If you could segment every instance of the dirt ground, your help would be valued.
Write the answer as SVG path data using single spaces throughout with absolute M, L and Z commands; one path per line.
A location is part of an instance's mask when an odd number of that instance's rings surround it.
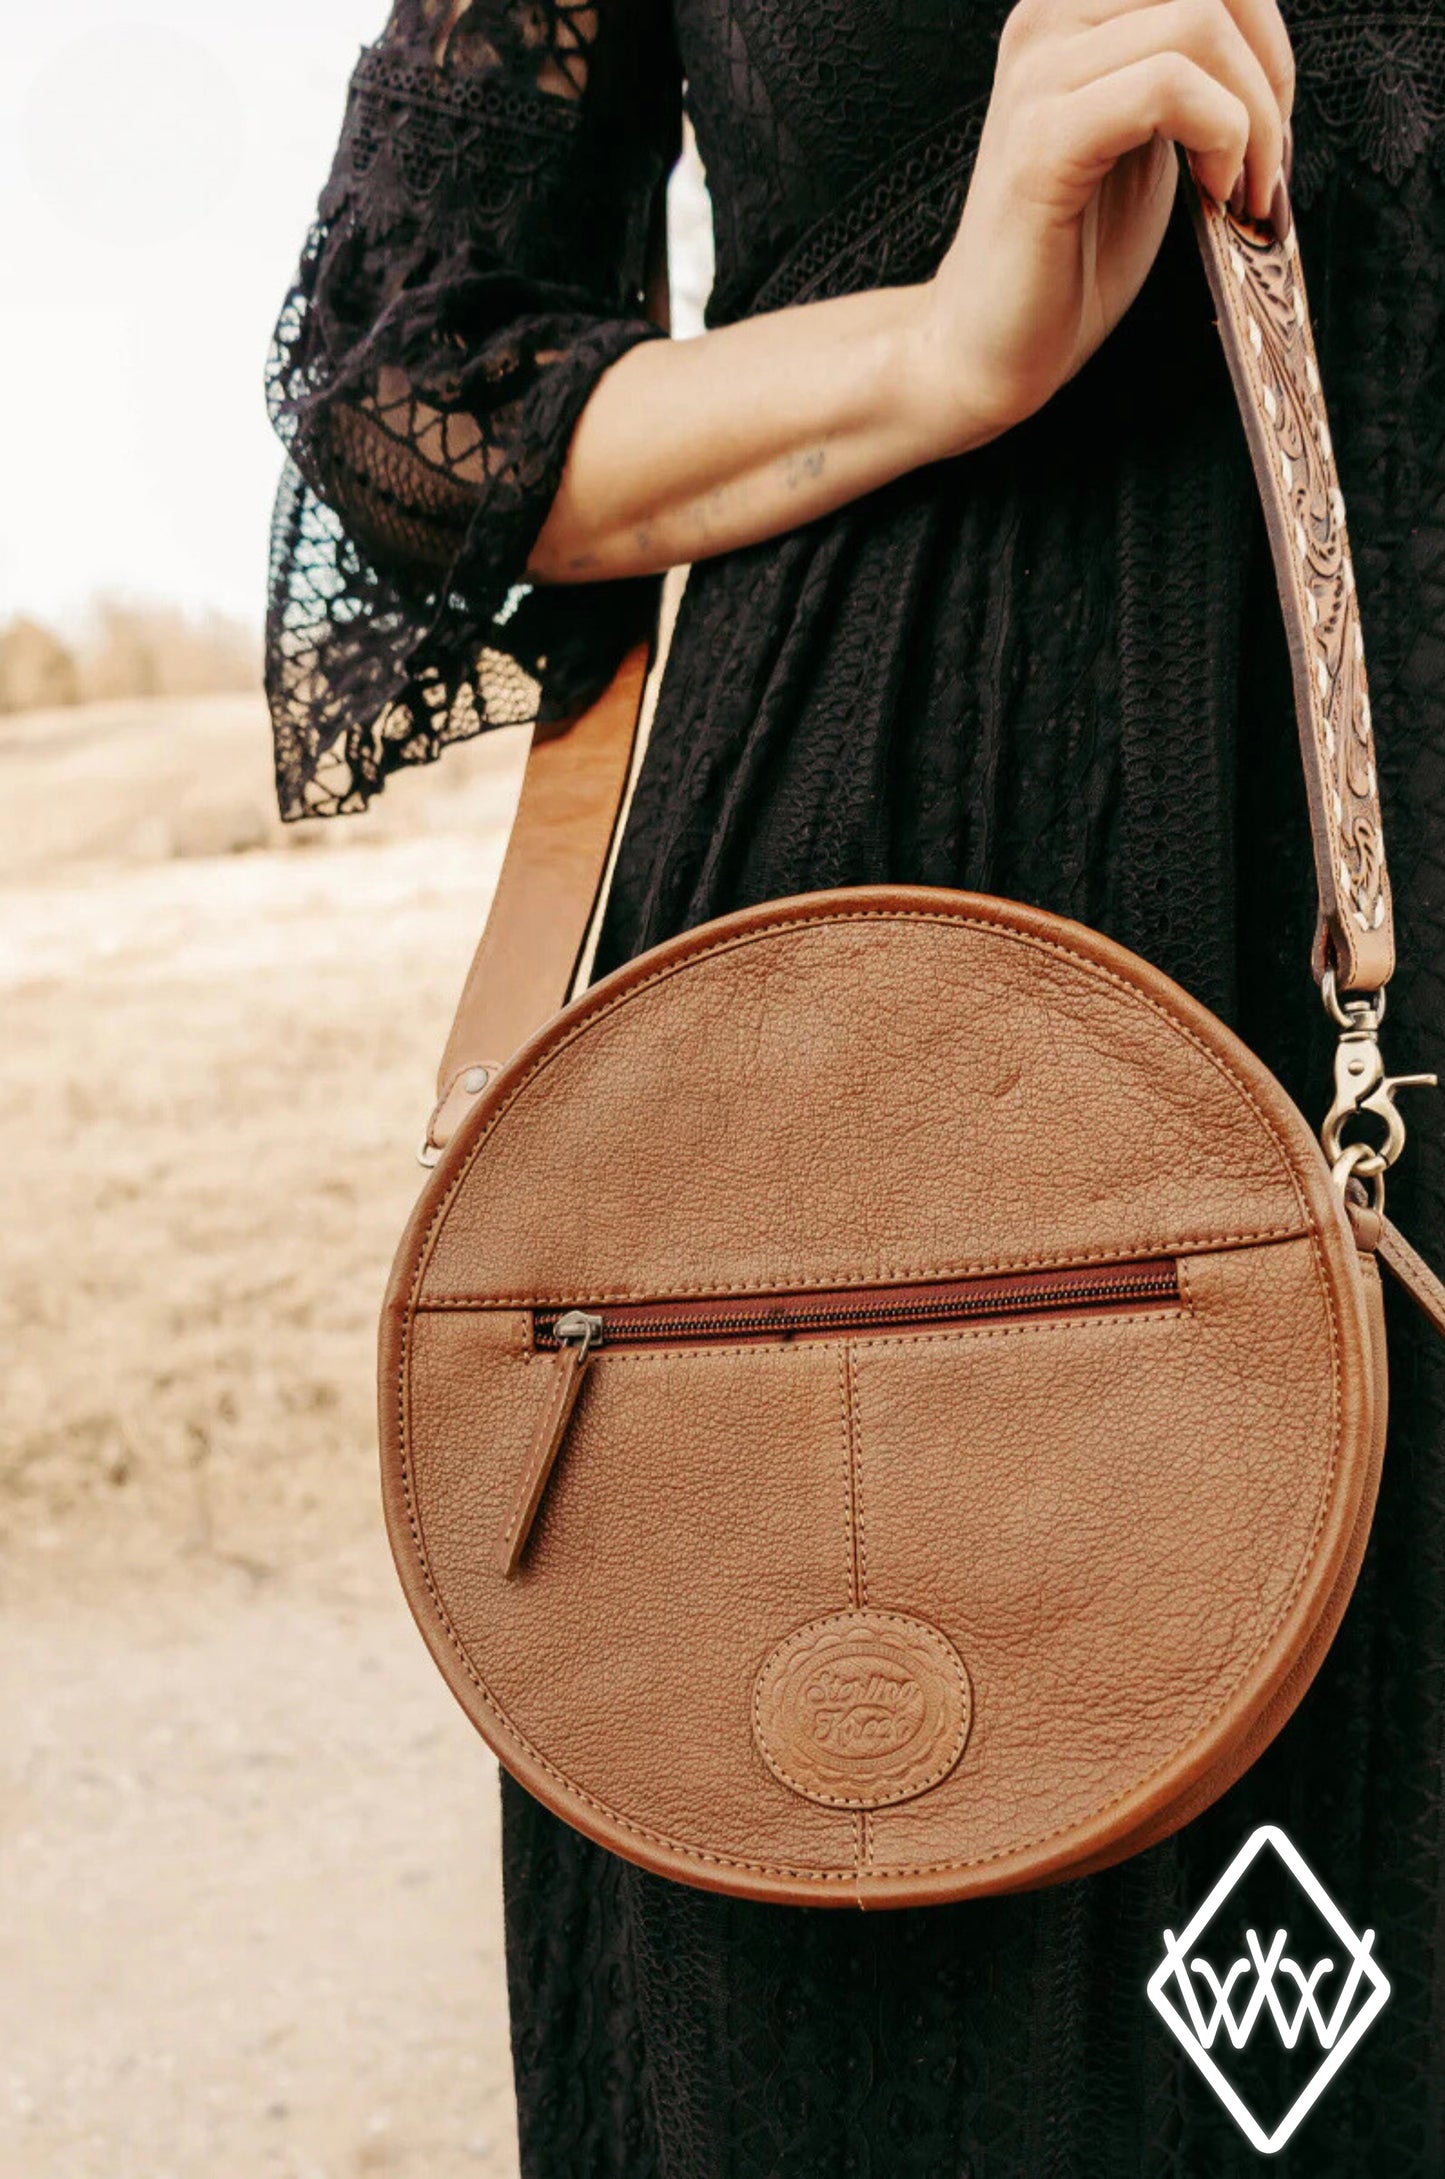
M 0 955 L 5 1061 L 0 1089 L 0 1580 L 0 2174 L 5 2179 L 342 2179 L 368 2174 L 495 2179 L 514 2172 L 500 1929 L 494 1766 L 436 1677 L 396 1591 L 377 1514 L 372 1406 L 373 1320 L 394 1240 L 422 1175 L 412 1160 L 446 1023 L 498 864 L 521 754 L 516 737 L 493 737 L 387 789 L 383 816 L 282 835 L 272 816 L 261 700 L 212 698 L 0 718 Z

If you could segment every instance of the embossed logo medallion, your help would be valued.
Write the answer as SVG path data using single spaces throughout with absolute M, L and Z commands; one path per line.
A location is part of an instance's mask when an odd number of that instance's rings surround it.
M 801 1626 L 773 1652 L 758 1675 L 753 1704 L 754 1735 L 763 1758 L 781 1782 L 808 1800 L 863 1809 L 877 1808 L 914 1797 L 946 1777 L 963 1753 L 972 1720 L 971 1687 L 963 1662 L 947 1639 L 924 1621 L 900 1613 L 861 1609 L 833 1614 Z

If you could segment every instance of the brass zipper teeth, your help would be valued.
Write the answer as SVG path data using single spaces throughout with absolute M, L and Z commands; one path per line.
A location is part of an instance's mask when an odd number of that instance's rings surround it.
M 594 1340 L 597 1346 L 682 1341 L 721 1335 L 785 1337 L 799 1331 L 863 1329 L 1039 1313 L 1060 1307 L 1175 1298 L 1179 1294 L 1177 1275 L 1172 1267 L 1083 1284 L 1067 1283 L 974 1297 L 956 1294 L 933 1298 L 901 1295 L 896 1302 L 858 1303 L 766 1313 L 724 1310 L 673 1315 L 610 1317 L 604 1304 L 588 1311 L 602 1325 Z M 555 1326 L 566 1311 L 538 1311 L 533 1329 L 538 1348 L 558 1347 Z
M 572 1415 L 597 1350 L 604 1346 L 677 1346 L 720 1336 L 785 1343 L 797 1333 L 904 1328 L 1094 1309 L 1179 1297 L 1178 1263 L 1166 1259 L 1073 1274 L 1020 1273 L 971 1282 L 991 1290 L 970 1292 L 968 1280 L 920 1282 L 910 1289 L 873 1288 L 871 1300 L 844 1290 L 811 1298 L 778 1294 L 769 1309 L 765 1299 L 689 1303 L 618 1303 L 609 1315 L 602 1306 L 537 1309 L 532 1316 L 535 1345 L 557 1353 L 553 1382 L 498 1551 L 499 1570 L 508 1580 L 517 1573 L 553 1471 L 567 1440 Z

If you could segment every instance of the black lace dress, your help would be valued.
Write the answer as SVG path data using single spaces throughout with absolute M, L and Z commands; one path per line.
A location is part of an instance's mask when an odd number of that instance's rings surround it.
M 269 637 L 281 800 L 289 814 L 360 809 L 390 772 L 494 723 L 562 714 L 595 691 L 655 608 L 652 582 L 529 591 L 520 581 L 578 414 L 601 370 L 653 329 L 641 306 L 648 233 L 686 99 L 713 193 L 718 267 L 711 322 L 927 273 L 953 230 L 988 90 L 1002 8 L 979 0 L 514 0 L 474 0 L 439 68 L 424 0 L 401 0 L 390 29 L 360 59 L 335 168 L 278 334 L 272 399 L 293 457 L 278 500 Z M 696 567 L 689 579 L 602 937 L 600 967 L 734 906 L 817 886 L 900 879 L 978 888 L 1041 903 L 1099 926 L 1155 961 L 1243 1031 L 1312 1112 L 1326 1099 L 1330 1039 L 1307 971 L 1313 888 L 1283 641 L 1248 468 L 1187 227 L 1177 220 L 1141 300 L 1095 362 L 1038 417 L 987 449 L 918 473 L 794 534 Z M 1159 1953 L 1257 1822 L 1281 1822 L 1376 1948 L 1394 1986 L 1389 2007 L 1274 2168 L 1316 2179 L 1445 2175 L 1445 1349 L 1391 1296 L 1395 1413 L 1380 1513 L 1359 1591 L 1320 1681 L 1264 1762 L 1184 1835 L 1102 1877 L 996 1903 L 865 1916 L 734 1903 L 643 1874 L 586 1842 L 505 1783 L 508 1956 L 523 2165 L 536 2179 L 1227 2179 L 1259 2161 L 1142 1997 Z M 1297 0 L 1287 7 L 1300 67 L 1295 188 L 1364 606 L 1402 952 L 1389 1029 L 1395 1066 L 1438 1064 L 1445 1044 L 1445 0 L 1370 8 Z M 1419 1095 L 1394 1209 L 1419 1246 L 1445 1262 L 1445 1103 Z M 1277 2041 L 1247 2053 L 1261 2114 L 1283 2094 Z

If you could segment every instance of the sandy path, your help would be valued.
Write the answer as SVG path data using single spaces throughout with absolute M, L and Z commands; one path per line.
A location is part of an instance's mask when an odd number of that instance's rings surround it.
M 8 1615 L 4 1629 L 5 1815 L 0 1887 L 7 1904 L 0 1948 L 0 2167 L 10 2179 L 308 2179 L 378 2173 L 485 2179 L 514 2170 L 496 1873 L 495 1777 L 389 1594 L 318 1583 L 244 1593 L 232 1583 L 195 1581 L 147 1597 Z
M 436 1678 L 393 1588 L 376 1515 L 371 1373 L 374 1312 L 393 1243 L 420 1176 L 409 1155 L 428 1106 L 430 1073 L 499 857 L 518 751 L 497 737 L 388 792 L 388 816 L 301 852 L 271 824 L 260 704 L 231 698 L 0 721 L 0 989 L 6 1057 L 0 1097 L 0 1577 L 0 1897 L 0 2173 L 7 2179 L 344 2179 L 367 2172 L 495 2179 L 515 2169 L 507 2095 L 492 1765 Z

